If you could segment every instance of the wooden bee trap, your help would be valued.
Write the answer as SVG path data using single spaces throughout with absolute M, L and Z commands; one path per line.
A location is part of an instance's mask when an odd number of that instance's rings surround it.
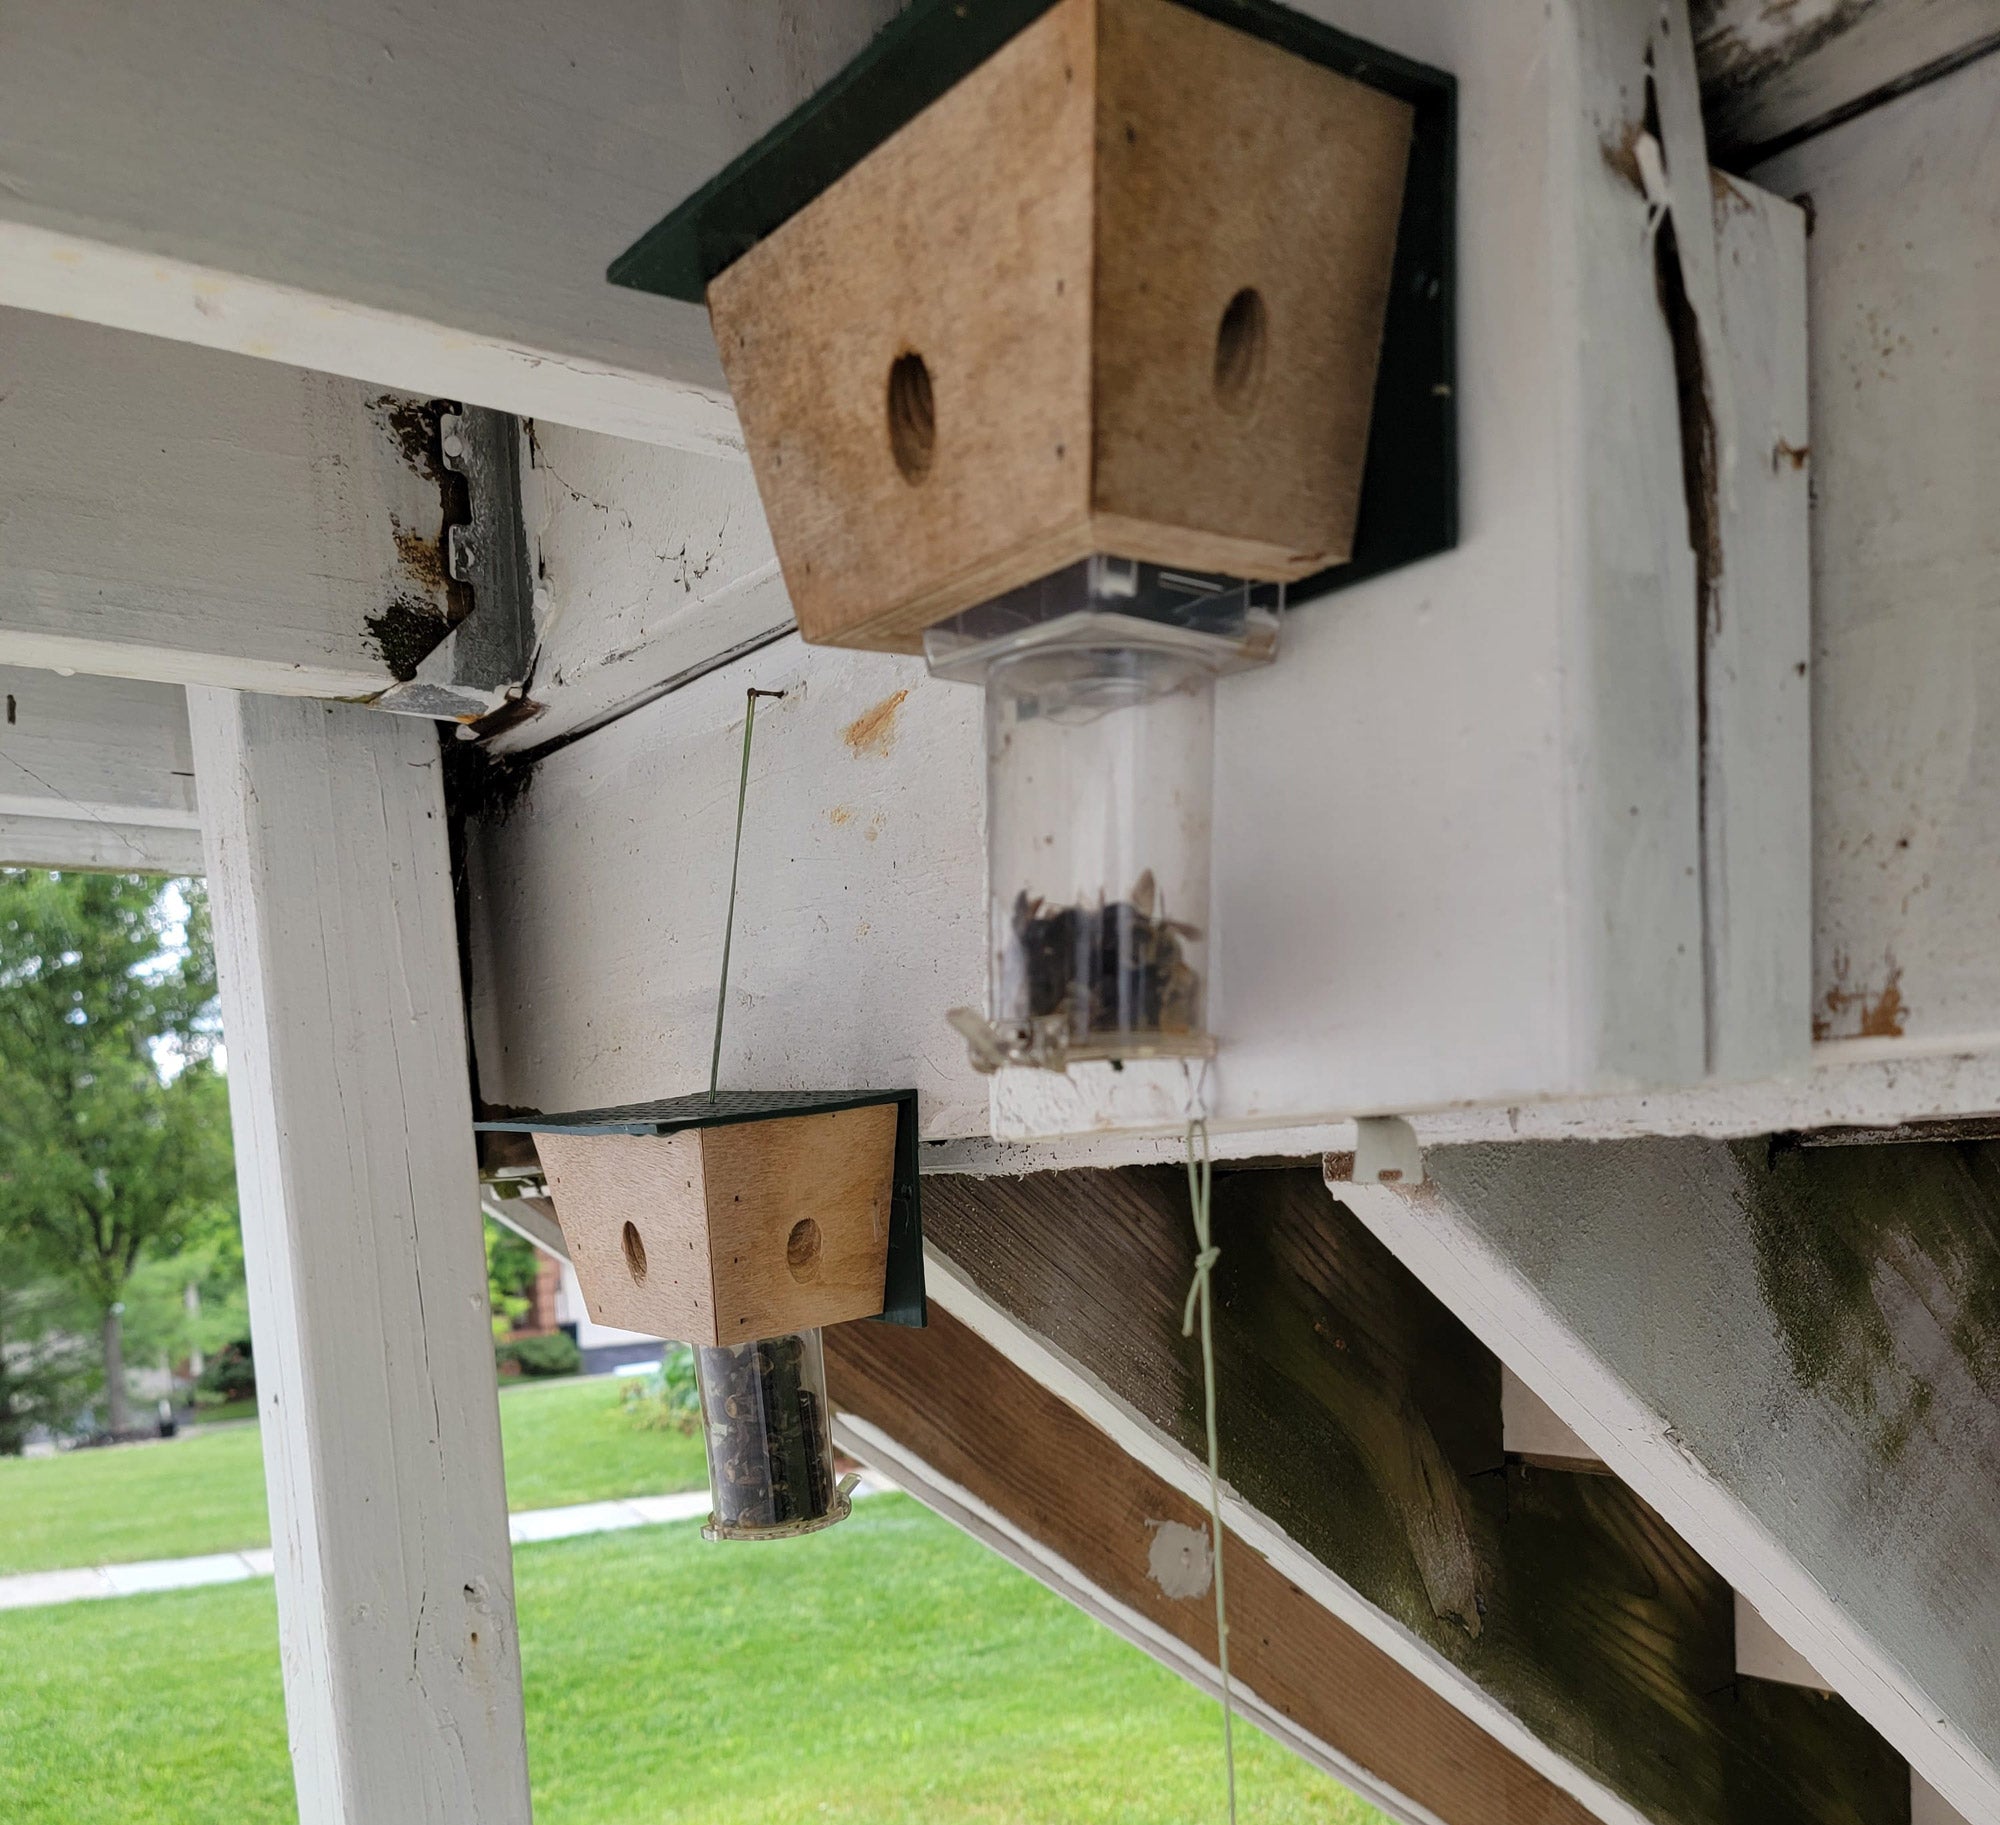
M 876 1093 L 727 1092 L 607 1110 L 483 1121 L 481 1130 L 531 1132 L 587 1307 L 594 1320 L 693 1345 L 715 1503 L 708 1530 L 717 1539 L 777 1539 L 831 1525 L 847 1513 L 847 1489 L 835 1483 L 820 1328 L 865 1317 L 916 1327 L 925 1323 L 915 1091 Z
M 1214 679 L 1273 658 L 1286 586 L 1300 599 L 1444 548 L 1456 538 L 1450 311 L 1453 83 L 1267 0 L 918 0 L 839 78 L 613 263 L 614 281 L 706 301 L 801 634 L 812 643 L 925 653 L 935 673 L 988 691 L 989 978 L 986 1011 L 954 1011 L 978 1067 L 1206 1056 Z

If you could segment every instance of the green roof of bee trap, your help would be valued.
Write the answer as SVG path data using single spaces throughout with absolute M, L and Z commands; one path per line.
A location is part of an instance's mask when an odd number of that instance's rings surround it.
M 1295 605 L 1450 548 L 1458 539 L 1458 476 L 1455 389 L 1455 281 L 1456 92 L 1453 76 L 1376 47 L 1270 0 L 1172 0 L 1179 5 L 1410 102 L 1415 118 L 1352 558 L 1288 587 L 1288 601 Z M 703 302 L 709 281 L 794 215 L 1053 5 L 1057 0 L 912 0 L 837 76 L 635 241 L 607 270 L 611 282 L 693 303 Z
M 596 1110 L 546 1114 L 523 1111 L 497 1112 L 474 1122 L 476 1132 L 662 1135 L 688 1129 L 723 1126 L 889 1104 L 899 1106 L 882 1321 L 921 1329 L 927 1322 L 920 1203 L 918 1101 L 915 1089 L 883 1091 L 723 1091 Z

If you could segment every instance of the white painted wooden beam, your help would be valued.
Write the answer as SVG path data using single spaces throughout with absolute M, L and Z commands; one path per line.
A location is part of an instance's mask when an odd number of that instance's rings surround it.
M 275 1557 L 288 1718 L 302 1825 L 525 1825 L 529 1815 L 519 1657 L 437 733 L 431 725 L 361 709 L 203 689 L 190 696 L 213 903 Z
M 2000 463 L 2000 339 L 1992 331 L 1994 276 L 2000 264 L 2000 54 L 1823 135 L 1757 169 L 1762 186 L 1810 200 L 1813 525 L 1814 1015 L 1818 1034 L 1866 1057 L 1990 1053 L 2000 1046 L 2000 951 L 1987 913 L 2000 891 L 2000 752 L 1988 737 L 2000 698 L 2000 617 L 1994 614 L 2000 547 L 1993 478 Z
M 1832 1690 L 1807 1659 L 1780 1636 L 1741 1592 L 1734 1593 L 1735 1661 L 1737 1674 L 1825 1692 Z
M 551 1200 L 544 1197 L 525 1196 L 503 1197 L 489 1195 L 482 1198 L 481 1207 L 487 1217 L 527 1241 L 540 1252 L 561 1263 L 570 1262 L 570 1254 Z
M 397 681 L 396 652 L 443 637 L 448 599 L 437 547 L 443 515 L 439 481 L 398 430 L 402 401 L 350 381 L 26 312 L 0 309 L 0 496 L 7 504 L 4 564 L 0 564 L 0 664 L 327 697 L 370 698 Z M 0 89 L 16 75 L 11 42 Z
M 2000 47 L 2000 6 L 1993 0 L 1864 0 L 1695 0 L 1692 9 L 1710 135 L 1720 157 L 1737 160 L 1829 126 Z
M 1506 1365 L 1501 1365 L 1501 1390 L 1503 1442 L 1506 1452 L 1550 1468 L 1578 1470 L 1602 1469 L 1602 1458 Z
M 0 864 L 198 874 L 203 866 L 184 693 L 177 687 L 0 666 Z
M 231 0 L 181 0 L 136 11 L 99 0 L 12 14 L 0 77 L 0 300 L 635 438 L 710 451 L 736 448 L 736 429 L 702 310 L 608 285 L 608 262 L 845 62 L 895 10 L 894 0 L 768 0 L 755 6 L 598 0 L 552 12 L 527 0 L 403 7 L 390 0 L 283 0 L 247 21 Z
M 1912 1771 L 1911 1825 L 1972 1825 L 1971 1819 L 1956 1809 L 1918 1773 Z
M 524 522 L 535 552 L 535 657 L 525 693 L 530 712 L 489 741 L 494 752 L 519 754 L 593 728 L 736 656 L 769 643 L 793 627 L 790 605 L 751 474 L 743 462 L 639 444 L 545 422 L 531 426 L 523 489 Z
M 1424 1187 L 1340 1184 L 1335 1194 L 1945 1796 L 1971 1818 L 2000 1817 L 2000 1672 L 1986 1646 L 2000 1636 L 2000 1518 L 1990 1468 L 2000 1460 L 2000 1407 L 1979 1364 L 1991 1346 L 1976 1302 L 1995 1273 L 1990 1160 L 1943 1147 L 1821 1149 L 1774 1158 L 1762 1143 L 1642 1141 L 1598 1145 L 1431 1148 Z

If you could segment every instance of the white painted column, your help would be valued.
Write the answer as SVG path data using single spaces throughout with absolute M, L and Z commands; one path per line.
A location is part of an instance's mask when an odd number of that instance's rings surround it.
M 432 726 L 359 708 L 201 688 L 189 691 L 190 720 L 215 922 L 276 1571 L 288 1719 L 302 1825 L 523 1825 L 530 1818 L 518 1647 L 438 743 Z

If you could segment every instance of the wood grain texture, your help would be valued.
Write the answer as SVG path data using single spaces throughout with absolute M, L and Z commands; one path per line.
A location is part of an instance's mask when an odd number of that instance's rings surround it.
M 731 1342 L 876 1315 L 882 1310 L 899 1108 L 887 1104 L 703 1130 L 719 1341 Z M 792 1243 L 794 1228 L 803 1221 L 814 1224 L 817 1234 Z
M 837 1409 L 864 1417 L 941 1474 L 980 1498 L 1103 1591 L 1213 1662 L 1216 1632 L 1208 1590 L 1169 1595 L 1150 1564 L 1154 1542 L 1165 1525 L 1206 1533 L 1207 1517 L 1197 1505 L 1118 1450 L 1104 1435 L 950 1316 L 937 1312 L 923 1333 L 857 1325 L 826 1337 L 829 1390 Z M 1578 1825 L 1593 1815 L 1501 1747 L 1381 1651 L 1319 1606 L 1231 1535 L 1225 1541 L 1233 1675 L 1264 1702 L 1388 1788 L 1396 1799 L 1447 1825 Z
M 437 731 L 427 724 L 355 708 L 200 689 L 189 702 L 214 916 L 278 1602 L 279 1641 L 300 1820 L 306 1825 L 527 1825 L 530 1809 L 508 1526 Z
M 798 622 L 806 639 L 914 650 L 927 623 L 1052 569 L 1089 549 L 1093 76 L 1096 54 L 1094 0 L 1065 0 L 710 285 L 710 312 Z M 936 443 L 920 481 L 906 479 L 890 443 L 888 409 L 891 364 L 914 351 L 928 370 Z
M 730 1343 L 873 1316 L 882 1311 L 898 1110 L 892 1104 L 652 1135 L 537 1135 L 537 1145 L 557 1213 L 593 1321 L 692 1344 Z
M 1350 556 L 1413 114 L 1406 103 L 1164 0 L 1098 0 L 1094 225 L 1091 501 L 1098 549 L 1228 574 L 1294 579 Z M 1232 300 L 1255 294 L 1228 322 Z
M 2000 1455 L 2000 1156 L 1978 1143 L 1788 1149 L 1752 1142 L 1658 1141 L 1431 1150 L 1424 1190 L 1352 1187 L 1342 1193 L 1358 1215 L 1714 1566 L 1883 1735 L 1971 1818 L 2000 1816 L 2000 1515 L 1992 1498 Z
M 12 505 L 0 578 L 0 663 L 303 695 L 366 698 L 388 687 L 448 630 L 449 600 L 438 544 L 442 524 L 441 479 L 410 435 L 414 402 L 347 380 L 25 312 L 0 311 L 0 492 Z
M 1901 1763 L 1853 1713 L 1783 1691 L 1734 1688 L 1731 1591 L 1645 1504 L 1618 1482 L 1507 1465 L 1502 1452 L 1498 1364 L 1360 1225 L 1327 1200 L 1317 1173 L 1243 1172 L 1217 1179 L 1218 1329 L 1223 1473 L 1236 1492 L 1344 1582 L 1495 1699 L 1539 1740 L 1643 1815 L 1669 1822 L 1901 1824 L 1908 1801 Z M 1181 1174 L 1138 1170 L 1005 1180 L 927 1180 L 926 1233 L 990 1297 L 1168 1435 L 1200 1449 L 1200 1368 L 1179 1324 L 1193 1250 Z
M 1296 578 L 1347 556 L 1358 495 L 1411 117 L 1407 105 L 1161 0 L 1064 0 L 711 284 L 710 308 L 802 632 L 809 641 L 913 651 L 924 626 L 1094 551 L 1270 578 Z M 920 451 L 898 450 L 892 365 L 915 355 L 927 374 Z M 1241 370 L 1225 385 L 1219 341 L 1233 297 L 1256 292 L 1255 324 L 1234 346 Z

